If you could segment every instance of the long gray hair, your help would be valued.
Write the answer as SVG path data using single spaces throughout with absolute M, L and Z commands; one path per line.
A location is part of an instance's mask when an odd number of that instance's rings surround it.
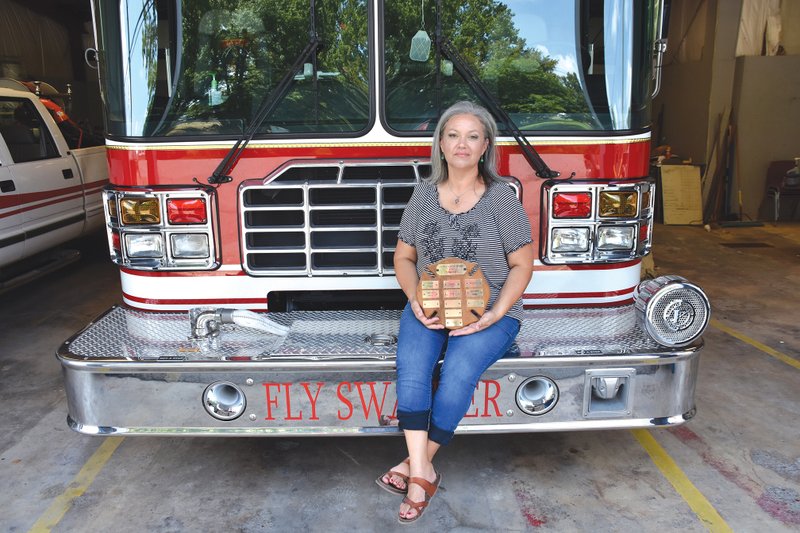
M 447 162 L 443 159 L 440 144 L 445 126 L 450 119 L 457 115 L 467 114 L 476 117 L 483 126 L 488 145 L 483 156 L 483 163 L 478 164 L 479 173 L 482 177 L 487 187 L 495 181 L 508 181 L 498 174 L 497 167 L 497 152 L 496 148 L 497 126 L 493 117 L 485 108 L 470 101 L 459 101 L 444 111 L 434 131 L 431 155 L 431 163 L 432 171 L 427 181 L 435 185 L 439 184 L 447 180 L 448 176 Z

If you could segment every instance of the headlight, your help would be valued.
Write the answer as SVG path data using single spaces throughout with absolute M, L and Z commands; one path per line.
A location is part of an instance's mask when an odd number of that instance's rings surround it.
M 120 201 L 120 207 L 122 223 L 127 225 L 146 224 L 159 224 L 161 220 L 159 199 L 150 197 L 152 198 L 122 198 Z
M 598 229 L 597 249 L 601 250 L 632 250 L 634 243 L 634 226 L 601 226 Z
M 599 217 L 635 217 L 637 213 L 638 192 L 634 191 L 611 191 L 601 192 L 599 199 Z
M 125 237 L 126 251 L 128 256 L 134 258 L 159 258 L 163 257 L 163 242 L 160 233 L 144 234 L 125 233 Z
M 173 234 L 170 236 L 172 251 L 172 256 L 176 258 L 205 258 L 209 256 L 210 251 L 208 237 L 204 234 L 187 233 L 183 234 Z
M 200 188 L 191 187 L 159 188 L 155 190 L 144 188 L 118 190 L 107 187 L 103 192 L 108 240 L 111 258 L 116 264 L 129 268 L 141 270 L 209 270 L 218 267 L 213 223 L 216 211 L 213 192 Z
M 552 231 L 552 250 L 555 252 L 584 252 L 589 250 L 589 228 L 573 228 L 554 228 Z

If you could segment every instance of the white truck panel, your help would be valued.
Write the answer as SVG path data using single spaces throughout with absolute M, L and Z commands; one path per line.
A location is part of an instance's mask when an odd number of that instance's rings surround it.
M 0 88 L 0 267 L 6 266 L 80 236 L 103 225 L 101 189 L 108 181 L 108 172 L 104 146 L 70 150 L 60 130 L 46 108 L 33 93 L 22 90 Z

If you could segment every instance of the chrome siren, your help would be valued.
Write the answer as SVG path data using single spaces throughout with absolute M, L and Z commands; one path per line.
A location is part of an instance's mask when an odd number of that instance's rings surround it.
M 702 335 L 708 324 L 710 317 L 710 303 L 704 292 L 698 287 L 679 276 L 661 276 L 654 279 L 644 281 L 639 284 L 635 293 L 635 306 L 640 324 L 653 339 L 660 344 L 670 347 L 679 347 L 688 345 Z

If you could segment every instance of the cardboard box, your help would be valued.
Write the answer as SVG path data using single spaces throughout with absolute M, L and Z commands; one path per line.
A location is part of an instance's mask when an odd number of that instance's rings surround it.
M 699 166 L 693 165 L 663 165 L 660 167 L 663 211 L 663 220 L 665 225 L 703 225 L 703 216 L 701 182 L 701 170 Z

